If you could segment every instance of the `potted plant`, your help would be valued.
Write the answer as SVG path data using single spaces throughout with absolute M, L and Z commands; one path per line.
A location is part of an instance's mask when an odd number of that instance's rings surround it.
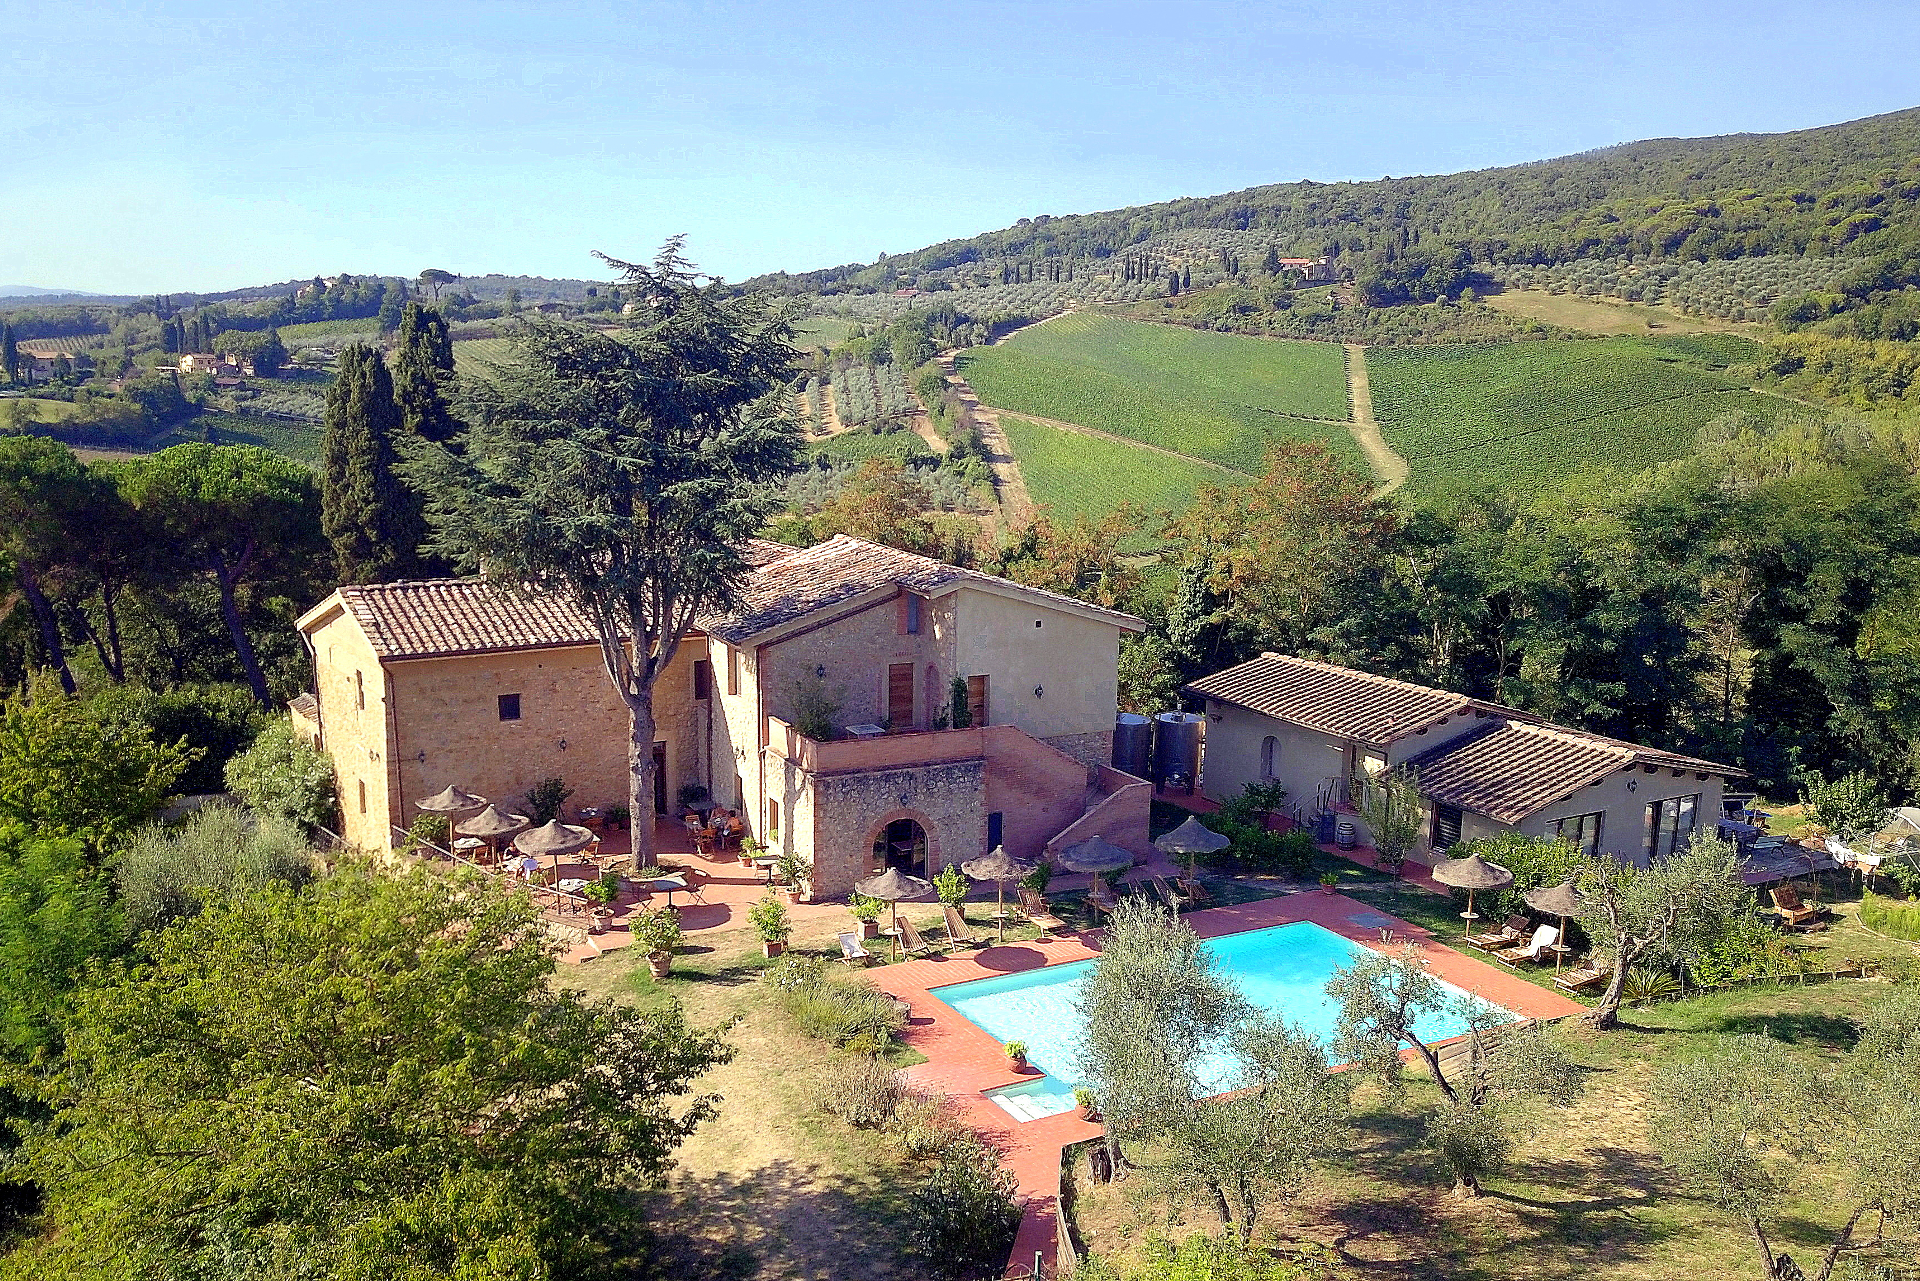
M 805 883 L 810 869 L 797 853 L 789 849 L 780 854 L 776 874 L 780 889 L 789 904 L 797 904 L 801 902 L 805 892 Z
M 1330 894 L 1335 893 L 1340 879 L 1339 875 L 1332 871 L 1325 871 L 1317 878 L 1325 893 Z
M 1004 1044 L 1003 1048 L 1007 1056 L 1010 1067 L 1015 1071 L 1024 1073 L 1029 1069 L 1026 1057 L 1027 1047 L 1023 1041 L 1011 1041 Z
M 627 806 L 618 804 L 607 806 L 604 812 L 605 823 L 609 826 L 623 831 L 630 829 L 631 813 Z
M 931 879 L 941 904 L 958 908 L 964 901 L 971 888 L 971 883 L 958 867 L 950 864 Z
M 754 903 L 748 911 L 748 918 L 762 939 L 764 955 L 770 959 L 780 956 L 784 951 L 792 930 L 792 924 L 787 904 L 770 892 Z
M 1096 1119 L 1096 1097 L 1090 1089 L 1083 1087 L 1076 1087 L 1073 1093 L 1081 1118 L 1090 1121 Z
M 849 897 L 849 909 L 859 924 L 859 935 L 862 940 L 871 940 L 878 937 L 877 918 L 885 911 L 885 904 L 882 900 L 863 895 L 856 892 Z
M 673 954 L 681 939 L 681 925 L 678 911 L 671 907 L 649 907 L 635 912 L 629 919 L 629 928 L 636 944 L 642 948 L 648 957 L 650 971 L 655 980 L 668 977 Z
M 765 856 L 769 850 L 766 844 L 750 834 L 743 837 L 740 843 L 739 858 L 744 863 L 750 863 L 754 860 Z
M 618 873 L 608 873 L 582 887 L 580 892 L 592 905 L 590 932 L 597 934 L 603 934 L 613 918 L 612 905 L 617 899 L 621 889 L 621 881 Z

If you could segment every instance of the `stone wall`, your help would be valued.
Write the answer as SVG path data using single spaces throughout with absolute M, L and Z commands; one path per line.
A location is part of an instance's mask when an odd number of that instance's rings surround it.
M 796 823 L 793 838 L 806 844 L 795 849 L 812 863 L 811 893 L 815 899 L 838 898 L 851 892 L 854 882 L 873 872 L 873 845 L 888 823 L 907 817 L 919 822 L 928 835 L 928 875 L 978 855 L 984 848 L 986 825 L 984 762 L 973 760 L 891 770 L 814 777 L 811 788 L 792 787 L 789 796 L 810 796 L 804 827 Z M 774 757 L 768 765 L 789 775 L 794 785 L 803 777 L 795 766 Z
M 382 666 L 357 623 L 339 607 L 311 625 L 308 634 L 314 652 L 322 747 L 333 760 L 343 839 L 350 845 L 371 853 L 391 848 L 388 824 L 394 820 L 389 800 L 390 786 L 386 688 Z
M 1091 771 L 1111 766 L 1113 746 L 1113 730 L 1110 728 L 1104 731 L 1054 736 L 1041 740 L 1081 762 Z

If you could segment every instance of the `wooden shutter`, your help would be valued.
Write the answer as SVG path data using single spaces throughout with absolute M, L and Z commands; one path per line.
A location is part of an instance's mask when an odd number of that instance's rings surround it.
M 988 724 L 989 702 L 989 677 L 985 675 L 968 676 L 966 683 L 968 703 L 971 721 L 974 726 L 983 726 Z
M 888 668 L 887 699 L 889 726 L 893 732 L 902 732 L 914 727 L 914 663 L 891 663 Z

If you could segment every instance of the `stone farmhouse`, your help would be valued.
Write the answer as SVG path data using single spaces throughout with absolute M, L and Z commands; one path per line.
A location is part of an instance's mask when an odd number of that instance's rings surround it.
M 1414 772 L 1425 803 L 1425 839 L 1431 851 L 1507 831 L 1566 838 L 1588 851 L 1644 866 L 1651 857 L 1683 846 L 1697 828 L 1718 822 L 1726 780 L 1743 776 L 1732 767 L 1567 728 L 1498 704 L 1308 659 L 1269 653 L 1188 684 L 1183 692 L 1205 703 L 1203 794 L 1217 801 L 1238 795 L 1250 781 L 1279 781 L 1297 812 L 1330 809 L 1349 811 L 1349 780 L 1405 766 Z
M 856 880 L 888 864 L 925 876 L 1003 844 L 1014 855 L 1031 858 L 1097 834 L 1145 856 L 1151 784 L 1111 768 L 1118 640 L 1141 620 L 1021 584 L 843 536 L 804 550 L 756 541 L 735 610 L 699 621 L 656 686 L 656 821 L 678 822 L 680 789 L 700 784 L 776 851 L 792 851 L 810 866 L 813 898 L 843 896 Z M 510 595 L 474 578 L 341 587 L 298 620 L 315 662 L 316 690 L 293 714 L 335 763 L 346 841 L 381 850 L 418 814 L 414 803 L 452 783 L 503 802 L 555 774 L 574 787 L 576 805 L 625 804 L 628 713 L 607 679 L 591 625 L 560 599 Z M 956 678 L 969 725 L 953 728 Z

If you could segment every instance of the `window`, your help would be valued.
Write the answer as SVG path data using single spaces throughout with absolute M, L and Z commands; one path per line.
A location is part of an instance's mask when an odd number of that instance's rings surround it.
M 725 647 L 727 659 L 727 695 L 732 696 L 739 695 L 739 651 L 730 645 Z
M 1560 818 L 1554 825 L 1554 835 L 1577 846 L 1584 853 L 1590 856 L 1599 854 L 1602 825 L 1602 813 L 1595 813 Z
M 1277 737 L 1269 735 L 1264 738 L 1261 745 L 1260 766 L 1262 779 L 1271 780 L 1277 778 L 1278 750 Z
M 363 672 L 356 670 L 354 674 L 355 688 L 355 704 L 357 710 L 364 710 L 366 705 Z
M 1433 808 L 1431 845 L 1436 850 L 1447 850 L 1461 840 L 1462 811 L 1457 807 L 1436 802 Z
M 367 791 L 365 779 L 357 780 L 358 810 L 364 815 L 367 811 Z
M 1700 795 L 1695 794 L 1666 799 L 1649 804 L 1646 811 L 1645 849 L 1650 858 L 1670 855 L 1685 846 L 1696 825 Z
M 767 803 L 767 840 L 770 844 L 779 842 L 780 832 L 780 805 L 778 801 L 770 798 Z
M 995 811 L 988 814 L 987 825 L 987 845 L 989 850 L 1000 846 L 1003 842 L 1003 812 Z
M 709 660 L 698 659 L 693 662 L 693 698 L 697 701 L 710 699 L 712 695 L 712 665 Z
M 498 720 L 503 721 L 517 721 L 521 719 L 521 694 L 515 693 L 498 695 Z
M 909 593 L 904 597 L 903 622 L 902 630 L 905 634 L 914 635 L 920 634 L 922 627 L 922 615 L 923 603 L 920 597 Z

